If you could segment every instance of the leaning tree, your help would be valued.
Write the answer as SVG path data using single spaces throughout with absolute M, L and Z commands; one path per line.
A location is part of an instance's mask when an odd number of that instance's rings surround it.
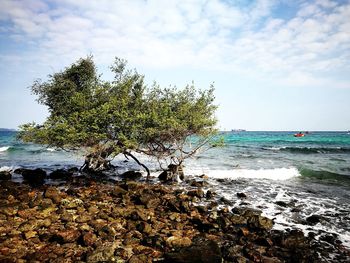
M 37 102 L 48 107 L 49 116 L 43 124 L 29 123 L 21 126 L 18 138 L 26 142 L 31 142 L 68 150 L 86 149 L 85 162 L 81 169 L 92 171 L 101 171 L 111 168 L 111 159 L 120 154 L 135 161 L 146 169 L 148 180 L 150 172 L 147 166 L 139 161 L 135 153 L 155 157 L 161 165 L 161 160 L 167 160 L 168 164 L 179 168 L 185 159 L 192 156 L 202 149 L 212 147 L 211 141 L 216 131 L 214 127 L 216 124 L 213 85 L 207 90 L 197 90 L 192 83 L 181 90 L 175 87 L 162 89 L 155 83 L 149 87 L 144 84 L 144 76 L 135 71 L 127 69 L 125 60 L 117 58 L 111 68 L 115 76 L 113 81 L 103 81 L 98 73 L 91 56 L 80 60 L 61 71 L 49 76 L 47 81 L 36 80 L 31 87 L 32 93 L 38 96 Z

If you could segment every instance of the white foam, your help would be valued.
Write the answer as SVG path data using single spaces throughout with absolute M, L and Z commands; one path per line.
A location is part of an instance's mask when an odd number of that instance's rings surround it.
M 238 178 L 259 179 L 284 180 L 287 180 L 296 177 L 301 176 L 297 168 L 293 167 L 287 168 L 263 169 L 245 169 L 223 170 L 201 169 L 189 171 L 186 171 L 187 174 L 192 174 L 196 175 L 201 174 L 205 174 L 210 177 L 217 178 L 225 178 L 234 179 Z
M 47 151 L 54 152 L 52 151 L 57 151 L 53 148 L 47 148 Z
M 0 152 L 4 152 L 8 150 L 10 147 L 11 146 L 3 146 L 5 147 L 0 147 Z
M 12 167 L 7 166 L 4 166 L 0 167 L 0 172 L 6 171 L 10 171 L 14 168 Z

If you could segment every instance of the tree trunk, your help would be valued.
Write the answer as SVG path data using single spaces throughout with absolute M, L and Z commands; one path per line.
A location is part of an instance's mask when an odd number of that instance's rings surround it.
M 137 162 L 137 164 L 141 166 L 146 170 L 147 174 L 146 181 L 149 182 L 150 176 L 150 172 L 147 166 L 140 162 L 134 155 L 129 152 L 124 152 L 125 155 L 130 157 Z

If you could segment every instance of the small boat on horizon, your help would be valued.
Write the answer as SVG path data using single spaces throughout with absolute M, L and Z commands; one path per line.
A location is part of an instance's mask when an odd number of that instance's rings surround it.
M 293 135 L 295 137 L 303 137 L 306 135 L 304 133 L 300 132 Z

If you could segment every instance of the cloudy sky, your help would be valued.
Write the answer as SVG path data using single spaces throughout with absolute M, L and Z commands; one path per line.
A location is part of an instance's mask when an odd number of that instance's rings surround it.
M 19 124 L 31 121 L 42 122 L 47 114 L 46 109 L 36 103 L 28 88 L 36 78 L 46 79 L 47 75 L 62 69 L 79 58 L 92 53 L 100 71 L 106 79 L 112 78 L 108 68 L 116 56 L 127 59 L 130 66 L 145 74 L 147 83 L 157 81 L 163 86 L 175 85 L 181 87 L 193 81 L 198 88 L 207 88 L 214 82 L 219 109 L 217 114 L 220 129 L 244 128 L 250 130 L 350 130 L 350 1 L 318 0 L 314 1 L 296 0 L 188 0 L 184 1 L 144 0 L 46 0 L 0 0 L 0 127 L 16 128 Z

